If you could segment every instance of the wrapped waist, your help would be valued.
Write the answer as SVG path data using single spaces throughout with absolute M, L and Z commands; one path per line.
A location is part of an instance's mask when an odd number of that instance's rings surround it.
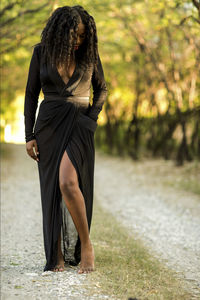
M 44 95 L 44 101 L 64 101 L 73 103 L 81 112 L 86 113 L 88 109 L 89 105 L 89 96 L 69 96 L 65 97 L 57 95 Z
M 83 104 L 88 104 L 89 102 L 89 96 L 69 96 L 65 97 L 61 96 L 49 95 L 44 95 L 44 100 L 60 100 L 73 102 Z

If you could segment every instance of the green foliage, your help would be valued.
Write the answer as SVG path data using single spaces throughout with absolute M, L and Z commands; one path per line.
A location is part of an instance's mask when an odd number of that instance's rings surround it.
M 35 0 L 31 1 L 18 0 L 14 1 L 2 0 L 0 13 L 1 17 L 0 21 L 1 37 L 1 47 L 0 51 L 1 59 L 0 65 L 1 77 L 1 86 L 0 90 L 1 94 L 1 117 L 4 121 L 4 125 L 12 123 L 15 119 L 16 112 L 19 108 L 12 104 L 18 95 L 24 93 L 25 86 L 30 58 L 32 51 L 31 46 L 38 42 L 41 31 L 52 8 L 52 1 L 43 1 Z
M 9 108 L 10 103 L 14 100 L 17 94 L 24 92 L 28 69 L 33 45 L 39 41 L 41 32 L 51 12 L 59 6 L 80 4 L 85 7 L 96 20 L 99 42 L 99 49 L 109 90 L 109 97 L 100 118 L 100 124 L 106 124 L 131 123 L 133 119 L 142 118 L 156 118 L 165 114 L 176 114 L 178 110 L 182 113 L 200 107 L 199 93 L 200 89 L 199 65 L 200 49 L 200 23 L 200 16 L 198 12 L 198 1 L 192 0 L 177 1 L 169 0 L 158 1 L 136 0 L 102 0 L 63 1 L 65 0 L 55 1 L 34 0 L 30 2 L 21 0 L 11 1 L 3 0 L 1 11 L 2 16 L 0 25 L 2 34 L 2 53 L 1 66 L 3 82 L 1 87 L 2 109 L 3 116 Z M 125 132 L 119 136 L 127 135 Z

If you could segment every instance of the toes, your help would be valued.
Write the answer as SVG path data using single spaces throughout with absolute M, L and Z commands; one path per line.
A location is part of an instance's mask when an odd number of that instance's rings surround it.
M 95 270 L 92 268 L 88 268 L 86 269 L 79 269 L 78 273 L 81 274 L 85 273 L 89 273 Z
M 63 272 L 64 271 L 64 267 L 62 266 L 56 266 L 53 270 L 53 272 L 60 272 L 58 271 Z
M 94 271 L 94 269 L 92 268 L 90 268 L 86 271 L 89 273 Z
M 79 269 L 78 273 L 81 274 L 85 273 L 85 269 Z
M 84 273 L 83 272 L 83 270 L 79 269 L 78 272 L 80 274 Z
M 64 267 L 60 266 L 58 267 L 58 271 L 63 272 L 64 271 Z

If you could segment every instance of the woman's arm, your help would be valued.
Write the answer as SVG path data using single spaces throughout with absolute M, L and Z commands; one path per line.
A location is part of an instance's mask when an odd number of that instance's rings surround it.
M 38 104 L 38 99 L 40 92 L 41 88 L 40 75 L 40 66 L 39 59 L 38 46 L 35 46 L 32 56 L 29 68 L 28 78 L 26 87 L 25 96 L 24 108 L 25 134 L 25 138 L 26 142 L 28 142 L 34 139 L 35 139 L 35 137 L 33 133 L 33 129 L 35 122 L 35 116 Z
M 99 114 L 102 109 L 102 108 L 107 96 L 107 90 L 106 83 L 104 78 L 104 74 L 101 62 L 99 55 L 98 57 L 97 72 L 95 69 L 92 76 L 93 96 L 93 102 L 89 109 L 89 110 L 87 115 L 94 120 L 97 121 L 98 117 Z

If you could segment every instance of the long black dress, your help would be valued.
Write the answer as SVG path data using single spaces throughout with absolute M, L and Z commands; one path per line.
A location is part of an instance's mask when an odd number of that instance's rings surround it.
M 80 239 L 62 197 L 59 185 L 59 167 L 64 151 L 66 151 L 76 170 L 79 182 L 79 186 L 85 201 L 89 231 L 91 224 L 93 200 L 94 166 L 95 153 L 94 148 L 94 133 L 96 129 L 98 116 L 102 108 L 104 102 L 107 96 L 107 90 L 100 58 L 98 57 L 97 71 L 92 64 L 86 65 L 79 61 L 76 66 L 73 74 L 66 85 L 58 72 L 57 68 L 45 63 L 42 58 L 41 45 L 37 44 L 34 48 L 29 70 L 28 78 L 26 87 L 24 107 L 25 125 L 25 132 L 26 142 L 36 139 L 38 145 L 39 155 L 38 169 L 39 173 L 42 208 L 44 246 L 46 258 L 46 263 L 44 271 L 53 269 L 57 262 L 57 247 L 59 234 L 61 233 L 62 239 L 62 248 L 65 262 L 72 265 L 77 265 L 80 261 Z M 37 118 L 35 123 L 35 117 L 39 95 L 41 88 L 45 96 L 40 105 Z M 93 87 L 93 97 L 92 106 L 89 102 L 91 83 Z

